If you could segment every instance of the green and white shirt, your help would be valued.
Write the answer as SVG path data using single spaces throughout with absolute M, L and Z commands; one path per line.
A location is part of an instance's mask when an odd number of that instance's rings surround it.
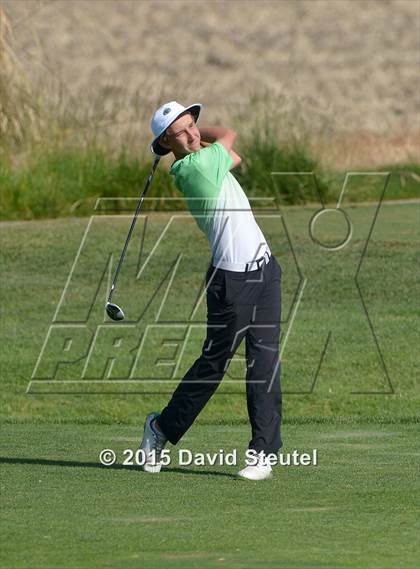
M 174 162 L 169 173 L 175 176 L 175 184 L 184 196 L 188 207 L 199 227 L 207 237 L 213 253 L 212 264 L 220 268 L 235 271 L 244 271 L 243 265 L 264 255 L 265 251 L 270 251 L 264 236 L 255 219 L 248 200 L 241 186 L 229 170 L 234 160 L 226 149 L 219 141 L 215 143 Z

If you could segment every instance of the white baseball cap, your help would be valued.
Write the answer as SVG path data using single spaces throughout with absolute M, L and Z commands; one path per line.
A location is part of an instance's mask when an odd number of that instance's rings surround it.
M 151 120 L 150 127 L 152 132 L 155 137 L 150 147 L 152 152 L 157 155 L 163 156 L 169 153 L 170 151 L 159 144 L 158 139 L 171 124 L 183 113 L 187 111 L 191 112 L 197 122 L 199 117 L 202 105 L 198 103 L 185 107 L 174 100 L 169 102 L 164 104 L 156 110 Z

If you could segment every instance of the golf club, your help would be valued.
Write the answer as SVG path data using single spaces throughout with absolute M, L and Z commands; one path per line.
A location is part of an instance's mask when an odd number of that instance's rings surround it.
M 116 270 L 108 298 L 105 308 L 109 318 L 115 321 L 119 321 L 124 319 L 124 311 L 116 304 L 111 302 L 116 285 L 117 280 L 125 255 L 130 239 L 146 193 L 151 182 L 155 171 L 161 156 L 157 156 L 154 161 L 151 171 L 148 177 L 143 191 L 140 198 L 130 227 L 128 233 Z

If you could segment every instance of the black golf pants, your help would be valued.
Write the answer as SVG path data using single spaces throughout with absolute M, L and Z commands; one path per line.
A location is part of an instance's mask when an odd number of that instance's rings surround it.
M 158 418 L 159 426 L 170 442 L 176 444 L 193 423 L 219 385 L 237 349 L 245 336 L 247 361 L 246 386 L 247 409 L 251 427 L 252 437 L 247 446 L 259 452 L 276 453 L 282 445 L 280 430 L 282 414 L 282 401 L 280 381 L 279 343 L 281 307 L 281 276 L 282 270 L 273 254 L 267 263 L 257 270 L 245 272 L 236 272 L 215 268 L 211 264 L 206 274 L 207 296 L 207 335 L 200 355 L 178 385 L 171 399 Z

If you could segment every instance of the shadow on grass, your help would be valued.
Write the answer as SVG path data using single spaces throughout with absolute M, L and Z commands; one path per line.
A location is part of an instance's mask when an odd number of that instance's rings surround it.
M 18 464 L 39 465 L 52 466 L 71 467 L 94 468 L 99 468 L 105 470 L 113 470 L 136 471 L 143 472 L 140 466 L 135 466 L 116 464 L 108 466 L 105 466 L 100 463 L 76 461 L 55 460 L 35 458 L 22 458 L 0 457 L 0 464 Z M 209 476 L 222 476 L 237 479 L 236 475 L 218 471 L 214 471 L 194 470 L 185 468 L 169 467 L 165 467 L 160 474 L 175 473 L 200 475 Z

